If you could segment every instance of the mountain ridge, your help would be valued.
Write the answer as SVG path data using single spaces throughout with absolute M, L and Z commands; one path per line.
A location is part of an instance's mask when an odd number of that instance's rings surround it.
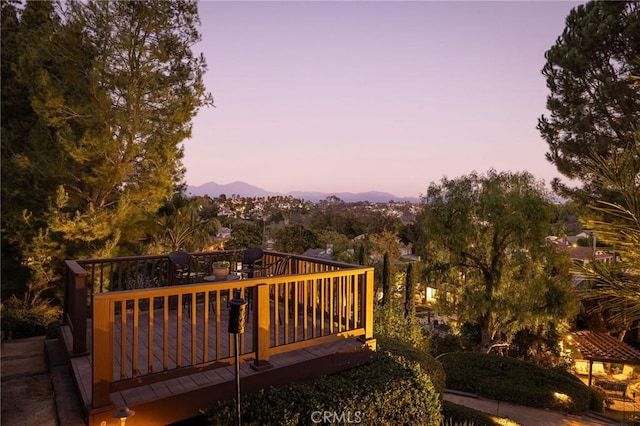
M 211 181 L 198 186 L 187 185 L 187 193 L 191 195 L 217 197 L 223 194 L 227 196 L 237 195 L 243 197 L 259 197 L 282 196 L 289 196 L 313 202 L 318 202 L 331 196 L 335 196 L 346 202 L 358 202 L 362 201 L 377 202 L 390 202 L 388 201 L 419 203 L 420 199 L 417 197 L 401 197 L 385 192 L 377 191 L 357 192 L 359 193 L 347 192 L 329 192 L 331 193 L 308 191 L 292 191 L 285 193 L 270 191 L 264 189 L 241 181 L 237 181 L 226 184 L 221 184 Z

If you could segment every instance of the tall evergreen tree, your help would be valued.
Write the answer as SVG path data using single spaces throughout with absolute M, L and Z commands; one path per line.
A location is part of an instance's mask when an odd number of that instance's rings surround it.
M 36 79 L 42 69 L 53 69 L 51 50 L 52 39 L 59 28 L 59 18 L 52 3 L 47 1 L 29 1 L 21 8 L 19 3 L 7 1 L 1 3 L 1 43 L 2 90 L 1 97 L 1 186 L 2 270 L 3 297 L 15 293 L 22 293 L 25 283 L 29 278 L 29 268 L 24 268 L 28 263 L 24 252 L 31 246 L 31 241 L 46 224 L 45 216 L 48 206 L 48 201 L 56 191 L 58 179 L 69 173 L 62 167 L 64 154 L 58 145 L 53 142 L 55 134 L 34 110 L 31 103 L 32 95 L 37 92 Z M 56 170 L 54 174 L 46 173 L 49 169 Z
M 581 296 L 586 300 L 593 303 L 590 309 L 591 313 L 599 313 L 606 317 L 611 332 L 616 332 L 621 340 L 634 323 L 640 321 L 640 143 L 633 149 L 612 155 L 607 158 L 594 154 L 588 165 L 594 175 L 598 175 L 600 184 L 619 195 L 620 202 L 612 202 L 601 200 L 591 205 L 592 212 L 589 216 L 587 224 L 605 244 L 619 256 L 620 261 L 611 263 L 591 262 L 578 271 L 584 276 L 591 278 L 596 285 L 581 292 Z M 615 216 L 615 221 L 605 220 Z
M 24 93 L 33 112 L 22 117 L 5 117 L 5 80 L 3 76 L 3 164 L 24 168 L 23 176 L 36 183 L 35 197 L 23 206 L 32 213 L 33 238 L 22 251 L 21 257 L 33 257 L 35 246 L 57 247 L 56 253 L 40 253 L 38 257 L 47 260 L 50 268 L 63 257 L 106 256 L 136 250 L 156 212 L 181 184 L 183 175 L 181 143 L 191 135 L 191 120 L 199 108 L 212 103 L 201 79 L 207 67 L 203 57 L 194 55 L 191 48 L 199 41 L 197 4 L 192 1 L 153 2 L 149 1 L 124 2 L 80 1 L 70 0 L 56 15 L 52 11 L 55 4 L 48 2 L 28 2 L 20 18 L 20 39 L 24 44 L 34 40 L 9 59 L 9 67 L 16 72 L 11 78 L 27 87 L 14 86 Z M 16 205 L 28 192 L 5 192 L 3 181 L 3 222 L 6 199 Z M 17 141 L 34 141 L 21 152 L 16 152 Z M 31 129 L 26 140 L 24 134 L 27 127 Z M 17 208 L 13 208 L 11 217 L 16 217 Z M 6 53 L 3 47 L 3 68 Z
M 539 119 L 537 128 L 550 147 L 546 157 L 564 176 L 584 182 L 583 191 L 572 191 L 558 181 L 554 181 L 554 188 L 562 192 L 583 198 L 611 198 L 616 194 L 601 192 L 605 189 L 598 185 L 598 177 L 586 164 L 592 152 L 606 159 L 620 150 L 627 150 L 638 142 L 633 138 L 640 125 L 640 87 L 633 84 L 632 75 L 640 75 L 640 2 L 624 2 L 591 1 L 573 9 L 566 20 L 566 27 L 554 45 L 546 53 L 547 62 L 542 71 L 550 91 L 547 102 L 547 107 L 550 114 Z
M 383 257 L 382 276 L 382 290 L 383 292 L 382 305 L 388 305 L 391 301 L 391 274 L 390 259 L 389 255 L 386 251 Z
M 409 263 L 407 267 L 406 273 L 405 286 L 405 317 L 410 317 L 415 316 L 415 280 L 413 268 L 413 264 Z
M 367 257 L 366 253 L 365 244 L 363 243 L 359 245 L 358 254 L 358 264 L 362 266 L 367 266 Z

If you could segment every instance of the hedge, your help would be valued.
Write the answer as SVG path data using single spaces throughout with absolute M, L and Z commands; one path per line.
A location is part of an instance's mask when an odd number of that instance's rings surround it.
M 346 422 L 365 424 L 403 424 L 440 426 L 442 420 L 440 395 L 435 389 L 427 373 L 421 368 L 420 364 L 380 348 L 376 354 L 372 363 L 333 375 L 321 377 L 317 379 L 270 388 L 245 397 L 242 401 L 241 413 L 243 425 L 286 425 L 329 424 L 341 419 Z M 220 403 L 207 412 L 210 425 L 233 424 L 235 417 L 235 403 L 230 401 Z M 323 420 L 324 413 L 330 414 Z
M 489 415 L 477 410 L 445 400 L 443 403 L 443 409 L 444 425 L 459 425 L 488 426 L 499 426 L 504 424 L 496 421 Z
M 437 358 L 443 365 L 446 376 L 446 388 L 474 393 L 484 397 L 526 406 L 545 408 L 572 413 L 578 413 L 588 410 L 602 411 L 602 399 L 596 391 L 583 384 L 579 379 L 533 365 L 513 358 L 475 353 L 448 353 Z
M 413 347 L 408 344 L 397 339 L 393 339 L 382 337 L 377 337 L 377 345 L 380 350 L 384 350 L 400 356 L 410 361 L 419 363 L 422 369 L 428 374 L 435 389 L 439 394 L 443 393 L 445 388 L 445 376 L 444 369 L 441 363 L 425 350 Z

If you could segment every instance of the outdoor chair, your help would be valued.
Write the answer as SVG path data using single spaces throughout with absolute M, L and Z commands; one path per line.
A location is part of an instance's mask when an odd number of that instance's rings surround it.
M 262 264 L 254 266 L 253 271 L 254 273 L 258 271 L 267 271 L 265 276 L 269 276 L 269 277 L 285 275 L 291 256 L 284 256 L 271 263 L 266 264 Z
M 622 373 L 618 374 L 614 374 L 613 377 L 615 380 L 622 381 L 626 381 L 632 378 L 634 373 L 634 367 L 631 365 L 627 365 L 625 364 L 623 368 L 623 369 Z
M 169 254 L 170 266 L 170 285 L 181 285 L 190 283 L 192 279 L 199 277 L 204 276 L 204 273 L 192 271 L 191 266 L 192 264 L 190 255 L 183 251 L 174 251 Z M 183 310 L 186 310 L 189 316 L 191 315 L 191 295 L 187 294 L 182 296 Z M 210 309 L 213 305 L 210 298 Z
M 254 272 L 260 268 L 261 264 L 264 254 L 263 250 L 259 248 L 248 248 L 243 251 L 243 254 L 241 268 L 239 271 L 242 275 L 248 278 L 254 278 Z

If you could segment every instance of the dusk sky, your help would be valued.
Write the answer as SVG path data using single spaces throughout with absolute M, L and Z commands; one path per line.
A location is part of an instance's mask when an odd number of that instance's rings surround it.
M 363 192 L 373 190 L 389 192 L 398 196 L 418 196 L 425 193 L 430 182 L 494 168 L 499 171 L 528 171 L 548 184 L 559 173 L 545 158 L 547 147 L 536 128 L 537 119 L 547 112 L 545 105 L 548 92 L 541 70 L 545 62 L 544 55 L 564 29 L 566 16 L 579 2 L 519 1 L 503 2 L 415 1 L 411 2 L 341 1 L 228 2 L 215 0 L 199 3 L 203 42 L 196 47 L 204 52 L 209 69 L 204 82 L 214 98 L 216 107 L 201 110 L 194 120 L 192 139 L 185 141 L 186 182 L 194 186 L 213 181 L 221 185 L 239 180 L 272 191 Z

